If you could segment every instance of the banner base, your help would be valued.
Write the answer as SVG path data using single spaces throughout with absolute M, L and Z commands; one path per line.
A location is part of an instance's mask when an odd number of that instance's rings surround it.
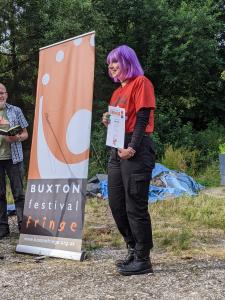
M 29 246 L 27 245 L 20 245 L 22 244 L 16 246 L 16 252 L 23 253 L 32 254 L 43 255 L 51 257 L 61 258 L 74 260 L 83 261 L 86 257 L 86 253 L 85 251 L 79 252 L 64 251 L 62 250 L 45 248 Z

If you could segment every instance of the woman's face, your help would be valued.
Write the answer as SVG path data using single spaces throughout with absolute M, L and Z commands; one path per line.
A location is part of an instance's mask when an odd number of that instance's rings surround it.
M 121 73 L 121 70 L 118 62 L 113 62 L 109 64 L 108 67 L 110 74 L 112 78 L 117 78 L 121 81 L 123 81 L 123 78 L 120 77 L 122 77 L 120 73 Z

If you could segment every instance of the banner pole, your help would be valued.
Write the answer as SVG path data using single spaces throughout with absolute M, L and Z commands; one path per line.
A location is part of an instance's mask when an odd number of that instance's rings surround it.
M 39 48 L 40 51 L 54 46 L 67 42 L 68 42 L 75 39 L 81 38 L 88 35 L 95 34 L 95 31 L 91 31 L 91 32 L 83 34 L 67 39 L 53 44 L 43 47 Z

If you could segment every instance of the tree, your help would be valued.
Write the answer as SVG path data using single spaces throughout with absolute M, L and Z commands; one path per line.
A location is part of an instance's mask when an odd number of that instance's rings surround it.
M 103 129 L 99 124 L 102 112 L 106 110 L 108 101 L 114 87 L 107 73 L 106 58 L 109 51 L 118 45 L 127 44 L 135 49 L 147 76 L 151 79 L 155 87 L 157 97 L 156 134 L 158 144 L 162 146 L 169 141 L 182 143 L 181 135 L 191 136 L 191 130 L 204 130 L 212 120 L 223 124 L 224 118 L 225 83 L 220 76 L 225 67 L 225 8 L 223 0 L 214 1 L 192 0 L 103 0 L 0 0 L 0 15 L 0 78 L 9 88 L 12 102 L 25 108 L 33 114 L 36 86 L 39 48 L 89 31 L 96 30 L 96 59 L 93 116 L 93 124 L 94 136 L 104 138 Z M 102 151 L 104 146 L 102 140 L 102 146 L 97 142 Z

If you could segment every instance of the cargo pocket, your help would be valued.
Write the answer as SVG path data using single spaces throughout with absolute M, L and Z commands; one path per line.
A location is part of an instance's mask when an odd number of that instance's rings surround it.
M 151 178 L 149 173 L 142 173 L 140 174 L 133 174 L 130 176 L 129 187 L 129 191 L 131 195 L 144 195 L 148 189 L 149 184 L 150 182 L 150 178 Z

